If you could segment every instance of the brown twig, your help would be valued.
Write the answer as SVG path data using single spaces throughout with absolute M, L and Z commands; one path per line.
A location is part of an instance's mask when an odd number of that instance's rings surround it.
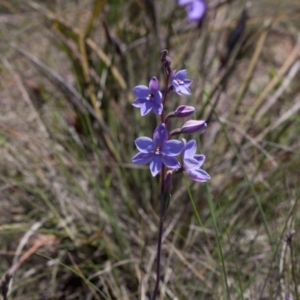
M 55 237 L 51 237 L 51 238 L 48 237 L 43 239 L 36 241 L 37 242 L 21 256 L 15 263 L 3 276 L 0 280 L 0 288 L 3 298 L 3 300 L 7 300 L 7 298 L 9 290 L 9 284 L 12 278 L 15 273 L 20 267 L 24 261 L 25 261 L 40 248 L 47 245 L 53 244 L 56 238 Z

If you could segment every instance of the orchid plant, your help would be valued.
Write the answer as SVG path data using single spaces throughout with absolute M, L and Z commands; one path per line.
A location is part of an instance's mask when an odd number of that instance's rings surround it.
M 157 269 L 155 289 L 152 296 L 152 300 L 156 299 L 158 294 L 160 273 L 160 262 L 163 224 L 171 196 L 172 179 L 174 175 L 184 172 L 193 180 L 199 182 L 205 182 L 210 179 L 209 173 L 199 168 L 203 165 L 206 157 L 202 154 L 196 154 L 197 146 L 196 140 L 185 141 L 186 139 L 179 140 L 172 137 L 182 134 L 190 134 L 201 133 L 206 129 L 207 125 L 204 120 L 189 120 L 184 123 L 181 128 L 177 128 L 169 131 L 167 126 L 170 118 L 185 118 L 191 116 L 195 110 L 193 106 L 181 105 L 173 111 L 166 114 L 164 110 L 168 96 L 172 91 L 180 95 L 191 95 L 190 87 L 193 81 L 187 78 L 187 70 L 181 70 L 177 72 L 171 68 L 171 59 L 167 56 L 168 52 L 166 49 L 161 52 L 161 61 L 163 65 L 165 73 L 165 89 L 163 93 L 160 90 L 159 82 L 155 76 L 150 81 L 148 87 L 143 85 L 136 86 L 133 91 L 136 97 L 132 105 L 140 109 L 141 115 L 144 116 L 152 111 L 155 115 L 160 115 L 160 123 L 154 131 L 152 139 L 144 136 L 140 137 L 135 140 L 135 145 L 139 152 L 132 158 L 132 163 L 142 165 L 149 164 L 150 171 L 153 177 L 160 173 L 161 184 L 160 193 L 160 220 L 157 255 Z

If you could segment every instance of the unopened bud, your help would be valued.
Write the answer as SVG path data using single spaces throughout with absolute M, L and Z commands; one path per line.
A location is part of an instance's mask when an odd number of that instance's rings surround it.
M 188 120 L 181 128 L 180 133 L 189 134 L 200 133 L 204 131 L 207 127 L 207 125 L 205 121 L 203 120 Z
M 161 61 L 165 61 L 166 58 L 168 53 L 168 50 L 164 49 L 165 50 L 162 50 L 160 54 L 161 54 Z
M 184 118 L 189 116 L 193 114 L 195 110 L 195 108 L 191 106 L 183 105 L 179 106 L 175 111 L 175 112 L 174 116 L 180 118 Z

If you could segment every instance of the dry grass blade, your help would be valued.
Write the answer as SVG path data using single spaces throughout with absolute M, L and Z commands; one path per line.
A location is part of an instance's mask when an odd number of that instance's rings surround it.
M 80 60 L 84 78 L 87 88 L 89 95 L 90 101 L 94 109 L 100 120 L 104 121 L 103 117 L 97 98 L 94 84 L 92 82 L 90 76 L 90 72 L 89 59 L 87 53 L 86 45 L 85 41 L 87 36 L 89 35 L 93 28 L 94 21 L 101 11 L 102 7 L 103 7 L 104 1 L 99 1 L 97 0 L 91 16 L 88 23 L 86 30 L 81 30 L 78 37 L 78 45 L 79 51 L 81 55 L 81 60 Z M 104 137 L 106 142 L 110 143 L 110 147 L 113 147 L 107 138 L 109 137 Z
M 256 46 L 255 51 L 250 62 L 250 64 L 246 73 L 245 78 L 243 81 L 243 84 L 240 89 L 238 93 L 235 101 L 233 110 L 231 114 L 232 115 L 234 115 L 238 110 L 241 104 L 243 98 L 249 86 L 250 81 L 252 77 L 260 55 L 267 37 L 268 33 L 268 28 L 265 28 L 262 32 L 260 36 Z
M 94 7 L 91 13 L 91 16 L 86 27 L 84 35 L 85 38 L 90 35 L 90 34 L 93 29 L 94 23 L 99 14 L 102 10 L 105 2 L 105 0 L 96 0 L 94 4 Z
M 270 153 L 267 152 L 259 143 L 255 138 L 253 138 L 235 124 L 231 123 L 226 119 L 222 118 L 219 120 L 227 124 L 241 134 L 242 137 L 249 141 L 249 145 L 253 146 L 256 148 L 267 157 L 272 164 L 274 168 L 278 167 L 278 165 L 275 160 Z
M 300 35 L 299 35 L 296 43 L 293 49 L 282 66 L 277 73 L 254 102 L 253 104 L 249 109 L 247 113 L 242 119 L 239 125 L 243 129 L 245 125 L 252 117 L 255 117 L 259 107 L 260 107 L 267 96 L 275 87 L 282 79 L 285 74 L 296 60 L 297 60 L 299 56 L 300 46 Z
M 85 41 L 85 36 L 83 31 L 79 35 L 78 39 L 79 49 L 81 56 L 81 64 L 83 72 L 84 79 L 87 86 L 87 90 L 88 90 L 90 101 L 94 110 L 98 116 L 98 117 L 103 123 L 103 117 L 97 98 L 95 88 L 91 81 L 89 69 L 90 69 L 87 54 L 86 46 Z
M 287 290 L 284 282 L 284 278 L 283 274 L 285 267 L 285 263 L 287 251 L 288 244 L 287 244 L 286 240 L 284 241 L 282 241 L 282 246 L 280 256 L 279 267 L 279 271 L 281 290 L 281 295 L 282 299 L 285 299 L 285 297 Z M 288 219 L 287 229 L 288 228 L 290 228 L 292 223 L 292 217 Z
M 70 97 L 76 107 L 82 112 L 84 111 L 84 108 L 95 118 L 103 131 L 103 135 L 109 149 L 116 160 L 120 162 L 120 157 L 118 152 L 113 145 L 116 144 L 112 135 L 110 132 L 110 130 L 104 122 L 102 118 L 100 118 L 93 108 L 83 96 L 79 94 L 79 92 L 57 73 L 53 70 L 47 66 L 37 58 L 32 55 L 23 49 L 15 45 L 11 45 L 14 49 L 32 62 L 54 85 L 59 87 L 64 92 L 73 97 Z
M 83 278 L 84 278 L 84 274 L 81 269 L 78 265 L 74 260 L 71 254 L 68 255 L 71 262 L 75 272 L 81 276 Z M 90 289 L 93 296 L 95 300 L 101 300 L 100 296 L 97 293 L 93 287 L 88 280 L 83 281 L 86 283 L 89 289 Z
M 90 47 L 104 63 L 107 67 L 111 70 L 112 74 L 118 83 L 122 90 L 124 90 L 128 87 L 125 80 L 118 69 L 117 68 L 112 62 L 110 58 L 103 52 L 91 38 L 86 38 L 85 40 L 86 44 Z M 25 4 L 36 10 L 49 20 L 53 22 L 57 22 L 72 32 L 77 38 L 78 39 L 80 35 L 80 31 L 78 28 L 74 27 L 67 23 L 67 21 L 61 18 L 49 10 L 37 3 L 33 1 L 29 1 Z
M 297 75 L 300 68 L 300 60 L 297 60 L 290 69 L 289 73 L 287 75 L 284 79 L 281 86 L 276 91 L 261 108 L 258 112 L 255 118 L 256 121 L 262 118 L 276 102 L 292 82 L 296 75 Z
M 113 65 L 112 60 L 108 57 L 106 55 L 97 45 L 92 39 L 88 38 L 87 37 L 86 42 L 90 49 L 94 51 L 98 56 L 106 65 L 111 71 L 113 75 L 119 84 L 119 85 L 122 90 L 126 90 L 127 88 L 127 84 L 125 80 L 115 65 Z
M 279 117 L 277 121 L 276 121 L 270 125 L 258 135 L 255 139 L 256 142 L 259 142 L 263 140 L 267 134 L 274 130 L 293 116 L 297 114 L 300 109 L 300 95 L 298 95 L 295 99 L 294 104 L 291 108 L 287 110 L 284 114 Z
M 171 249 L 178 257 L 196 277 L 200 279 L 201 283 L 202 281 L 208 289 L 211 289 L 212 287 L 211 283 L 207 280 L 206 279 L 203 271 L 201 272 L 200 272 L 194 268 L 194 266 L 190 263 L 189 263 L 182 253 L 182 252 L 177 249 L 173 244 L 170 244 Z
M 31 101 L 30 97 L 25 88 L 20 77 L 15 71 L 13 67 L 5 57 L 1 56 L 1 59 L 3 63 L 15 79 L 17 85 L 22 95 L 24 100 L 27 104 L 37 120 L 38 123 L 40 128 L 46 136 L 47 137 L 49 137 L 49 135 L 45 126 Z
M 7 299 L 7 295 L 9 294 L 12 287 L 12 278 L 17 270 L 19 269 L 22 264 L 34 254 L 35 254 L 38 249 L 45 246 L 49 246 L 55 243 L 56 239 L 55 237 L 44 237 L 39 239 L 18 259 L 14 262 L 12 266 L 4 275 L 1 279 L 0 282 L 0 289 L 2 290 L 3 298 L 3 299 Z M 30 233 L 26 233 L 22 241 L 22 243 L 26 243 L 28 238 L 32 233 L 31 231 Z M 39 226 L 39 224 L 34 224 L 34 227 Z

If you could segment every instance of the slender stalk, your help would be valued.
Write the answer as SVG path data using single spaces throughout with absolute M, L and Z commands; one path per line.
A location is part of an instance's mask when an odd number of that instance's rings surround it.
M 165 167 L 163 164 L 161 171 L 161 176 L 160 197 L 160 216 L 159 225 L 158 242 L 157 247 L 156 268 L 156 278 L 155 287 L 152 296 L 151 300 L 155 300 L 157 298 L 159 289 L 160 275 L 160 271 L 161 251 L 162 243 L 163 227 L 165 216 L 166 207 L 164 201 L 164 197 L 163 197 L 165 189 Z M 166 73 L 165 80 L 165 90 L 162 101 L 163 107 L 165 104 L 169 91 L 168 86 L 171 73 L 170 68 L 168 71 L 165 65 L 165 75 Z M 164 111 L 162 111 L 161 118 L 161 123 L 165 123 L 165 120 Z
M 165 207 L 163 202 L 164 178 L 165 169 L 163 165 L 162 170 L 161 190 L 160 205 L 160 216 L 159 227 L 158 240 L 157 249 L 156 268 L 156 281 L 154 290 L 151 300 L 155 300 L 158 295 L 159 286 L 160 278 L 160 267 L 161 253 L 162 239 L 163 231 L 163 227 L 165 216 Z

